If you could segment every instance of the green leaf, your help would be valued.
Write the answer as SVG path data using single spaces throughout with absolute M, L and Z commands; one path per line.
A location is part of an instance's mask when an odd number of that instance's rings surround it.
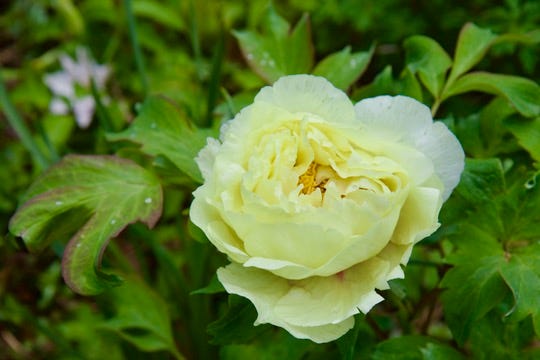
M 420 350 L 423 356 L 423 359 L 428 360 L 466 360 L 465 356 L 458 351 L 448 345 L 444 345 L 430 342 L 422 348 Z
M 107 294 L 113 303 L 115 310 L 114 316 L 110 319 L 105 321 L 99 325 L 100 328 L 114 332 L 127 341 L 144 351 L 150 351 L 167 350 L 179 357 L 179 355 L 176 349 L 172 333 L 170 316 L 167 310 L 167 305 L 161 297 L 141 280 L 133 276 L 128 276 L 122 286 L 113 289 Z
M 519 321 L 530 315 L 532 315 L 538 337 L 540 334 L 538 330 L 540 327 L 538 321 L 540 318 L 540 242 L 537 243 L 527 246 L 518 249 L 508 256 L 509 260 L 501 268 L 501 272 L 502 276 L 512 291 L 515 303 L 509 314 L 515 320 Z
M 535 161 L 540 163 L 540 118 L 538 118 L 527 121 L 520 119 L 508 119 L 505 123 L 506 126 L 517 139 L 519 143 L 524 149 L 528 151 L 531 156 Z
M 466 159 L 465 168 L 461 178 L 460 183 L 457 189 L 458 193 L 468 201 L 475 204 L 489 202 L 493 201 L 493 197 L 505 190 L 505 184 L 503 168 L 499 159 Z
M 447 345 L 441 344 L 436 340 L 430 337 L 411 335 L 393 338 L 382 342 L 378 344 L 372 357 L 373 360 L 435 360 L 451 360 L 466 359 L 463 355 Z
M 261 336 L 253 340 L 248 344 L 238 344 L 223 346 L 220 352 L 220 359 L 227 360 L 249 359 L 266 360 L 298 360 L 305 359 L 309 357 L 308 351 L 313 348 L 313 343 L 307 340 L 301 340 L 295 338 L 283 330 L 275 328 L 265 333 L 265 336 Z
M 68 155 L 59 163 L 52 167 L 33 183 L 22 199 L 23 204 L 11 219 L 9 228 L 14 235 L 22 237 L 25 244 L 30 251 L 38 251 L 44 248 L 54 240 L 65 240 L 71 237 L 63 256 L 63 275 L 66 282 L 75 292 L 87 295 L 99 293 L 109 287 L 120 284 L 116 276 L 104 273 L 99 270 L 102 255 L 110 238 L 117 236 L 128 224 L 141 221 L 152 227 L 160 217 L 162 205 L 162 193 L 159 181 L 153 174 L 131 161 L 112 156 L 84 156 Z
M 345 91 L 359 78 L 366 69 L 374 53 L 374 46 L 368 52 L 361 52 L 351 53 L 350 46 L 347 46 L 341 51 L 331 54 L 318 63 L 313 72 L 314 75 L 322 76 L 328 79 L 335 86 Z
M 290 27 L 286 21 L 277 14 L 271 5 L 264 20 L 265 26 L 264 33 L 258 33 L 250 31 L 233 31 L 234 36 L 239 40 L 240 48 L 250 67 L 264 80 L 271 84 L 283 75 L 309 73 L 313 65 L 314 51 L 311 39 L 311 30 L 308 16 L 304 15 L 298 22 L 292 31 L 289 31 Z
M 147 0 L 139 0 L 134 2 L 133 3 L 133 12 L 138 17 L 146 17 L 158 23 L 175 30 L 181 30 L 185 29 L 185 25 L 180 13 L 173 8 L 171 8 L 159 2 Z
M 216 274 L 215 273 L 209 284 L 206 286 L 202 288 L 195 290 L 190 293 L 190 295 L 197 295 L 204 294 L 204 295 L 220 293 L 225 292 L 225 290 L 223 286 L 219 281 Z
M 442 300 L 444 308 L 445 318 L 457 342 L 461 345 L 466 341 L 475 322 L 482 318 L 492 309 L 498 305 L 507 293 L 507 288 L 499 273 L 501 267 L 505 261 L 504 253 L 496 238 L 472 225 L 463 225 L 460 232 L 459 250 L 448 259 L 454 267 L 445 274 L 440 286 L 447 289 L 442 293 Z
M 248 342 L 256 337 L 265 331 L 269 330 L 271 326 L 266 324 L 255 326 L 253 325 L 257 317 L 257 313 L 254 307 L 247 299 L 233 295 L 229 295 L 229 307 L 226 313 L 218 320 L 208 325 L 207 332 L 212 338 L 210 341 L 211 344 L 220 345 L 235 344 Z
M 402 72 L 400 78 L 402 82 L 402 89 L 401 94 L 407 96 L 411 97 L 419 101 L 419 102 L 423 102 L 423 97 L 422 88 L 418 80 L 407 66 Z
M 443 93 L 443 100 L 456 95 L 472 91 L 478 91 L 501 96 L 509 100 L 518 112 L 527 117 L 534 117 L 540 115 L 540 86 L 533 81 L 525 78 L 515 76 L 496 74 L 484 72 L 474 72 L 464 75 L 457 80 Z
M 452 61 L 450 57 L 442 47 L 434 40 L 425 36 L 416 35 L 405 40 L 404 45 L 406 53 L 406 60 L 407 66 L 413 74 L 418 74 L 421 81 L 433 96 L 437 98 L 442 90 L 447 70 L 452 66 Z
M 373 82 L 354 91 L 351 97 L 353 100 L 358 101 L 362 99 L 376 96 L 380 95 L 397 94 L 398 92 L 396 91 L 397 87 L 392 75 L 392 66 L 386 66 L 375 78 Z
M 472 23 L 467 23 L 461 30 L 457 42 L 454 58 L 454 62 L 448 81 L 450 83 L 469 70 L 480 61 L 497 38 L 497 35 L 492 32 L 488 29 L 483 29 Z
M 114 141 L 125 140 L 135 142 L 142 145 L 141 150 L 147 154 L 155 156 L 162 155 L 172 162 L 178 169 L 187 175 L 198 184 L 203 182 L 202 176 L 194 159 L 198 153 L 205 145 L 207 137 L 217 137 L 217 129 L 199 129 L 190 123 L 183 111 L 165 98 L 161 97 L 149 97 L 143 104 L 138 115 L 129 128 L 122 132 L 113 134 L 107 134 L 107 139 Z

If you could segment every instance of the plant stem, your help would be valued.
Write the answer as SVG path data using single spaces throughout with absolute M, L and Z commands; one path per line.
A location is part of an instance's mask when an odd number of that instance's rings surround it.
M 48 159 L 41 151 L 24 122 L 9 99 L 7 93 L 1 74 L 1 67 L 0 69 L 0 105 L 1 105 L 9 123 L 21 141 L 23 145 L 30 153 L 35 161 L 42 169 L 46 169 L 50 165 Z
M 136 31 L 136 25 L 135 18 L 133 12 L 131 0 L 124 0 L 124 6 L 125 6 L 130 38 L 132 45 L 135 59 L 141 83 L 143 89 L 143 93 L 145 97 L 148 95 L 148 82 L 145 69 L 144 61 L 138 39 Z

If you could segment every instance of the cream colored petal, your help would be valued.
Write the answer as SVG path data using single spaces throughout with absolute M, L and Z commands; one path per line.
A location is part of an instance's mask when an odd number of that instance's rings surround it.
M 279 317 L 294 325 L 305 326 L 318 326 L 331 323 L 339 323 L 361 311 L 368 312 L 374 305 L 384 299 L 375 292 L 376 285 L 385 279 L 389 269 L 389 263 L 377 258 L 373 258 L 335 275 L 324 277 L 312 277 L 297 281 L 291 281 L 291 288 L 285 295 L 280 298 L 275 307 L 275 313 Z
M 370 134 L 373 132 L 388 141 L 408 142 L 429 127 L 432 123 L 432 119 L 430 111 L 428 107 L 412 98 L 401 96 L 380 96 L 372 98 L 364 99 L 356 104 L 355 108 L 357 119 L 366 126 L 366 131 Z
M 354 124 L 354 109 L 351 102 L 345 93 L 333 86 L 326 78 L 303 74 L 286 76 L 279 79 L 271 86 L 266 87 L 262 89 L 255 98 L 255 102 L 266 102 L 285 109 L 292 113 L 307 113 L 317 115 L 327 122 L 346 124 Z
M 249 258 L 243 250 L 243 246 L 241 241 L 236 234 L 224 221 L 215 207 L 208 203 L 204 187 L 201 187 L 194 192 L 194 199 L 192 202 L 189 213 L 191 221 L 203 231 L 213 245 L 221 252 L 226 254 L 235 261 L 240 262 L 244 262 Z
M 306 326 L 296 326 L 288 324 L 284 324 L 281 326 L 295 337 L 301 339 L 308 339 L 317 343 L 327 343 L 336 340 L 348 332 L 354 325 L 354 317 L 350 317 L 339 323 L 323 325 L 310 327 Z
M 392 141 L 410 145 L 423 153 L 432 161 L 434 170 L 436 174 L 444 184 L 443 200 L 447 199 L 459 181 L 464 165 L 464 152 L 458 140 L 443 123 L 438 122 L 434 123 L 429 110 L 426 106 L 411 98 L 400 96 L 393 97 L 387 96 L 383 96 L 363 100 L 355 105 L 356 114 L 359 121 L 366 125 L 366 133 L 370 134 L 373 130 L 377 136 L 386 141 Z
M 427 131 L 423 136 L 417 137 L 414 140 L 416 147 L 432 159 L 437 176 L 440 178 L 444 185 L 443 196 L 443 201 L 447 200 L 453 190 L 459 182 L 461 174 L 464 168 L 464 162 L 465 156 L 461 145 L 457 139 L 444 124 L 440 122 L 435 122 Z
M 419 187 L 411 190 L 401 210 L 400 217 L 391 240 L 393 242 L 397 244 L 413 244 L 432 234 L 439 226 L 438 216 L 442 203 L 441 192 L 437 189 L 425 187 Z
M 291 289 L 291 282 L 265 271 L 251 268 L 245 268 L 238 264 L 233 263 L 225 267 L 217 270 L 218 278 L 228 292 L 248 298 L 255 305 L 258 315 L 254 325 L 269 323 L 283 328 L 297 338 L 308 339 L 318 343 L 322 343 L 332 341 L 340 337 L 353 327 L 354 323 L 354 319 L 350 317 L 340 322 L 330 323 L 317 326 L 294 325 L 288 322 L 286 318 L 279 317 L 275 312 L 275 307 L 282 297 L 288 293 Z M 299 313 L 305 310 L 302 308 L 298 308 Z
M 220 142 L 214 138 L 208 137 L 206 146 L 199 152 L 195 159 L 196 162 L 200 170 L 202 175 L 205 180 L 210 179 L 214 164 L 215 158 L 221 146 Z

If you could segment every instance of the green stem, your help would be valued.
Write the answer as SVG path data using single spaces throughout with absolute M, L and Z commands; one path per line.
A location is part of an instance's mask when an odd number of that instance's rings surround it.
M 201 82 L 203 80 L 202 57 L 201 51 L 198 31 L 198 27 L 195 8 L 193 0 L 191 0 L 189 4 L 189 8 L 191 20 L 191 24 L 190 35 L 194 56 L 195 60 L 195 64 L 198 78 Z
M 138 39 L 136 31 L 136 25 L 135 18 L 133 12 L 131 0 L 124 0 L 124 6 L 125 6 L 130 38 L 132 45 L 135 59 L 141 83 L 143 89 L 143 93 L 145 97 L 148 95 L 148 82 L 145 69 L 144 61 Z
M 3 109 L 7 119 L 10 125 L 18 136 L 24 146 L 30 153 L 35 161 L 42 169 L 46 169 L 50 165 L 47 157 L 43 154 L 20 116 L 14 106 L 9 99 L 7 93 L 3 80 L 0 75 L 0 104 Z M 0 67 L 0 74 L 2 69 Z

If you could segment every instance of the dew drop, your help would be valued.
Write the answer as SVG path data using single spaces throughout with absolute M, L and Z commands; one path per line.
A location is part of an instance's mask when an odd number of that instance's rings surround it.
M 149 126 L 153 129 L 157 128 L 157 127 L 156 123 L 153 123 Z
M 147 204 L 149 204 L 153 201 L 152 200 L 151 198 L 147 198 L 143 201 Z
M 275 61 L 274 60 L 270 60 L 268 65 L 271 67 L 275 67 Z
M 116 219 L 112 219 L 110 223 L 113 225 L 116 224 L 117 220 Z
M 249 53 L 246 55 L 246 56 L 248 60 L 252 60 L 254 58 L 253 54 Z
M 63 204 L 63 202 L 61 201 L 56 201 L 55 204 L 56 205 L 58 206 Z
M 353 67 L 353 69 L 356 65 L 356 60 L 352 59 L 351 59 L 349 63 L 350 67 Z

